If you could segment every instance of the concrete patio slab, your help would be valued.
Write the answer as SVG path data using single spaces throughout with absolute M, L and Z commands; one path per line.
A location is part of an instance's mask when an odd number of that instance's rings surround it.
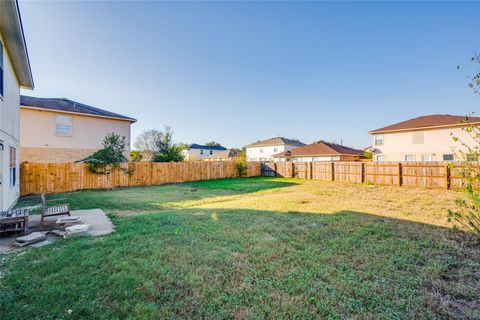
M 114 225 L 105 213 L 100 209 L 91 209 L 89 210 L 79 210 L 71 211 L 71 216 L 79 216 L 83 223 L 89 225 L 90 229 L 85 233 L 89 236 L 101 236 L 114 232 Z M 40 215 L 31 215 L 29 218 L 29 233 L 41 231 L 50 231 L 56 227 L 56 222 L 59 217 L 58 216 L 46 218 L 43 224 L 40 224 Z M 18 233 L 11 233 L 4 236 L 0 237 L 0 253 L 16 250 L 20 250 L 31 247 L 30 246 L 19 248 L 11 245 L 17 238 L 22 236 L 24 234 Z M 55 241 L 62 240 L 62 238 L 48 233 L 46 241 L 36 243 L 35 247 L 41 246 Z

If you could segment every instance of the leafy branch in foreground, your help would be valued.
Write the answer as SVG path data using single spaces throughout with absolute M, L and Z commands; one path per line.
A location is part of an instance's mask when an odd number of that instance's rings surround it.
M 464 184 L 464 191 L 467 195 L 467 199 L 457 199 L 455 202 L 457 209 L 448 209 L 448 221 L 454 224 L 454 228 L 471 232 L 480 242 L 480 149 L 480 125 L 476 124 L 470 124 L 461 129 L 467 134 L 462 138 L 453 135 L 454 142 L 459 143 L 461 147 L 457 153 L 464 162 L 464 167 L 458 170 L 459 175 L 463 178 Z M 480 95 L 480 68 L 477 69 L 474 75 L 468 78 L 470 81 L 468 85 L 476 95 Z M 480 65 L 480 54 L 474 54 L 470 61 Z M 469 120 L 467 116 L 464 121 L 468 124 Z

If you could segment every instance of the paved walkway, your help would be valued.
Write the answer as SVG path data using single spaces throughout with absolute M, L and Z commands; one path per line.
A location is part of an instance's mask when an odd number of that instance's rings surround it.
M 100 209 L 92 209 L 90 210 L 79 210 L 71 211 L 71 216 L 79 216 L 82 220 L 84 224 L 90 225 L 90 229 L 86 233 L 91 236 L 99 236 L 108 234 L 114 232 L 114 226 L 106 214 Z M 29 220 L 29 233 L 37 231 L 51 231 L 55 226 L 55 222 L 58 218 L 67 216 L 58 216 L 46 218 L 43 225 L 40 224 L 40 215 L 30 215 Z M 0 237 L 0 253 L 16 250 L 20 250 L 25 248 L 29 248 L 29 246 L 22 248 L 11 246 L 15 239 L 23 235 L 22 233 L 16 233 Z M 45 245 L 58 240 L 62 240 L 62 238 L 54 235 L 48 234 L 47 240 L 33 245 L 35 247 Z

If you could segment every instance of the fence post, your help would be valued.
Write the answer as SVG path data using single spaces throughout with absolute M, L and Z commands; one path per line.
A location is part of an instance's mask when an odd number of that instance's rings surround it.
M 361 162 L 361 183 L 364 183 L 365 181 L 365 163 L 363 162 Z
M 277 175 L 277 164 L 275 161 L 273 164 L 273 168 L 274 172 L 273 171 L 275 178 Z
M 446 175 L 446 188 L 447 190 L 450 189 L 451 185 L 451 172 L 450 167 L 447 163 L 447 165 L 445 165 Z
M 331 181 L 334 181 L 335 179 L 335 163 L 333 162 L 331 162 Z
M 309 162 L 309 175 L 308 179 L 313 180 L 313 162 Z
M 402 174 L 402 166 L 400 162 L 398 164 L 398 185 L 401 186 L 402 186 L 403 181 Z

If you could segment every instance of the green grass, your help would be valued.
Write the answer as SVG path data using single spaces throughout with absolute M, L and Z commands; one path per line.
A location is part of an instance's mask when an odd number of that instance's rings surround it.
M 3 257 L 0 279 L 0 319 L 129 319 L 204 318 L 386 318 L 390 319 L 433 318 L 480 318 L 480 256 L 478 248 L 458 244 L 456 235 L 444 227 L 428 222 L 446 215 L 438 210 L 457 194 L 440 191 L 421 191 L 417 190 L 289 179 L 255 178 L 251 179 L 227 179 L 156 187 L 77 192 L 55 196 L 64 197 L 76 208 L 100 207 L 110 214 L 117 228 L 116 232 L 105 237 L 68 239 L 21 254 L 10 254 Z M 32 199 L 26 198 L 21 203 L 31 203 Z

